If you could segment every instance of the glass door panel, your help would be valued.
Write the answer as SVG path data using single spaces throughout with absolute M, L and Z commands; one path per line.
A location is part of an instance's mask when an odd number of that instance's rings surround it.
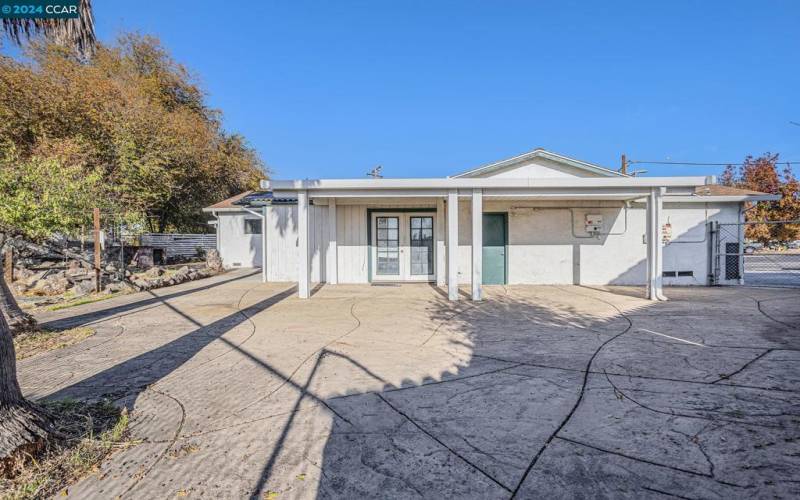
M 410 216 L 410 274 L 413 276 L 429 276 L 433 274 L 434 246 L 433 217 L 429 216 Z
M 378 216 L 376 219 L 376 274 L 386 276 L 396 276 L 400 275 L 400 260 L 399 221 L 399 217 L 383 216 Z

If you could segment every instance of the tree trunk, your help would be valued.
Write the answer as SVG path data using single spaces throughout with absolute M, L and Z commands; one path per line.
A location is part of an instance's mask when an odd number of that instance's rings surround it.
M 6 282 L 4 273 L 0 273 L 0 316 L 5 316 L 6 321 L 12 335 L 22 331 L 34 329 L 36 326 L 36 322 L 32 315 L 26 313 L 21 309 Z M 5 235 L 0 234 L 0 250 L 4 249 L 5 239 Z M 2 260 L 3 253 L 0 253 L 0 260 Z M 2 268 L 2 262 L 0 262 L 0 268 Z
M 33 404 L 24 399 L 17 380 L 15 352 L 9 327 L 4 317 L 0 314 L 0 474 L 4 474 L 13 464 L 15 458 L 21 453 L 31 453 L 40 447 L 52 429 L 52 423 L 47 415 Z

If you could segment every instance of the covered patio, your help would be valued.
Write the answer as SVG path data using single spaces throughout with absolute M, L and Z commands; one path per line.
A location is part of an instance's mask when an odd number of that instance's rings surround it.
M 446 288 L 448 298 L 453 301 L 459 300 L 459 207 L 461 203 L 469 207 L 470 253 L 469 280 L 471 284 L 471 300 L 481 301 L 484 278 L 484 240 L 482 219 L 487 203 L 513 200 L 546 202 L 583 203 L 591 201 L 624 204 L 637 203 L 645 205 L 646 281 L 648 300 L 665 300 L 662 281 L 663 265 L 662 229 L 664 224 L 664 200 L 679 200 L 691 196 L 699 186 L 714 184 L 711 177 L 660 177 L 647 178 L 625 177 L 601 178 L 538 178 L 534 179 L 492 178 L 317 180 L 262 181 L 261 188 L 272 192 L 277 197 L 297 197 L 298 294 L 300 298 L 310 298 L 311 287 L 310 207 L 327 207 L 327 240 L 325 276 L 318 281 L 337 285 L 341 260 L 338 255 L 338 239 L 342 233 L 338 227 L 337 206 L 361 204 L 373 207 L 399 207 L 420 206 L 435 214 L 434 233 L 435 284 Z M 269 205 L 263 211 L 265 249 Z M 263 252 L 265 270 L 267 252 Z M 363 221 L 371 228 L 372 221 Z M 262 279 L 268 280 L 265 271 Z

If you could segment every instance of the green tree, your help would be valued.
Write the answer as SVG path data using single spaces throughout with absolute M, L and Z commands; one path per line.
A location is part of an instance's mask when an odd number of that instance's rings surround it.
M 33 38 L 26 48 L 27 60 L 19 61 L 0 55 L 0 153 L 0 238 L 21 237 L 41 241 L 56 232 L 69 232 L 88 221 L 91 206 L 104 202 L 104 208 L 132 224 L 147 220 L 154 231 L 194 231 L 207 229 L 201 207 L 255 186 L 266 175 L 258 156 L 242 137 L 224 131 L 221 113 L 207 106 L 205 93 L 192 74 L 169 55 L 156 38 L 134 34 L 124 35 L 113 45 L 95 44 L 90 1 L 82 0 L 80 20 L 3 20 L 2 30 L 15 44 Z M 5 318 L 20 312 L 0 273 L 0 436 L 0 462 L 19 449 L 33 446 L 48 433 L 48 418 L 22 396 L 17 380 L 12 338 Z
M 22 159 L 33 157 L 70 156 L 90 170 L 101 173 L 107 191 L 116 202 L 116 209 L 125 219 L 150 222 L 152 231 L 179 231 L 194 232 L 208 230 L 205 217 L 199 208 L 247 189 L 252 189 L 266 175 L 257 154 L 241 136 L 227 133 L 221 126 L 221 113 L 205 104 L 205 93 L 188 70 L 173 60 L 154 37 L 129 34 L 122 36 L 115 46 L 98 45 L 93 58 L 86 62 L 59 45 L 35 45 L 29 52 L 31 64 L 0 58 L 0 142 L 0 146 L 15 147 Z

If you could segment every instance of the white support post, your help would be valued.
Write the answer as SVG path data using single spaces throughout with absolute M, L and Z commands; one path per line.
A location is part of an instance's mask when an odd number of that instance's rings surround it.
M 327 284 L 334 285 L 338 283 L 337 226 L 337 210 L 335 198 L 330 198 L 328 204 L 328 215 L 329 241 L 328 246 L 326 267 L 327 271 Z
M 447 274 L 448 296 L 449 300 L 454 301 L 458 301 L 458 221 L 459 217 L 458 204 L 458 192 L 455 188 L 448 191 L 447 208 Z
M 647 200 L 647 209 L 646 213 L 647 221 L 647 298 L 651 300 L 667 300 L 663 294 L 663 244 L 661 236 L 663 205 L 663 189 L 657 188 L 652 188 Z
M 472 192 L 471 206 L 472 224 L 472 276 L 471 280 L 473 301 L 480 301 L 482 297 L 482 293 L 481 289 L 482 283 L 482 217 L 483 212 L 482 203 L 482 189 L 475 188 Z
M 309 245 L 309 203 L 307 190 L 300 190 L 298 193 L 298 247 L 299 256 L 298 283 L 298 296 L 303 299 L 309 298 L 310 284 L 309 280 L 310 272 Z
M 444 287 L 446 283 L 446 264 L 445 231 L 445 205 L 443 197 L 436 200 L 436 217 L 434 230 L 435 236 L 435 260 L 436 284 L 440 287 Z
M 269 208 L 266 204 L 262 209 L 262 232 L 261 236 L 262 250 L 261 262 L 262 270 L 262 282 L 265 283 L 268 281 L 267 268 L 267 261 L 268 263 L 267 253 L 268 249 L 267 244 L 267 238 L 268 216 L 269 215 L 268 208 Z

